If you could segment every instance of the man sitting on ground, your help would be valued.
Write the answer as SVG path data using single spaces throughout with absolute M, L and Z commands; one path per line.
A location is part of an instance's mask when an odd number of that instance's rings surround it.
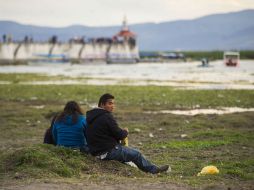
M 97 157 L 103 160 L 116 160 L 124 163 L 127 162 L 132 162 L 136 164 L 138 168 L 145 172 L 148 172 L 154 174 L 167 171 L 169 167 L 167 164 L 161 167 L 158 167 L 149 161 L 138 151 L 129 147 L 123 146 L 118 141 L 125 139 L 128 134 L 128 129 L 121 129 L 118 125 L 112 114 L 114 107 L 114 97 L 110 94 L 105 94 L 100 97 L 98 108 L 93 109 L 87 112 L 87 120 L 88 126 L 86 129 L 86 133 L 88 145 L 90 151 L 92 155 Z

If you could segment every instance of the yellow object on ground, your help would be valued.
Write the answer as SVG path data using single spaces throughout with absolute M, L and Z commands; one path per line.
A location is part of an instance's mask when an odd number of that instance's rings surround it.
M 199 172 L 197 176 L 209 174 L 218 174 L 219 172 L 218 168 L 215 166 L 209 165 L 211 166 L 207 166 L 202 169 L 201 172 Z
M 125 146 L 128 146 L 128 137 L 124 138 L 126 139 L 121 140 L 121 144 Z

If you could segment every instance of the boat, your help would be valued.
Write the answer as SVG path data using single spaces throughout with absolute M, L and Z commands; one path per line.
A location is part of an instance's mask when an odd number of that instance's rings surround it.
M 234 67 L 238 65 L 239 63 L 240 58 L 240 54 L 241 53 L 237 52 L 227 51 L 229 52 L 224 52 L 224 64 L 227 66 L 232 66 Z

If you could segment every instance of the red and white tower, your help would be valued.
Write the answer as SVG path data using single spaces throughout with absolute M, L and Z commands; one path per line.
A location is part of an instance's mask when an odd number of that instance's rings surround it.
M 118 40 L 122 40 L 127 41 L 131 39 L 135 39 L 136 38 L 136 34 L 130 31 L 127 25 L 127 19 L 125 15 L 124 17 L 122 27 L 122 29 L 114 36 L 114 40 L 116 37 Z

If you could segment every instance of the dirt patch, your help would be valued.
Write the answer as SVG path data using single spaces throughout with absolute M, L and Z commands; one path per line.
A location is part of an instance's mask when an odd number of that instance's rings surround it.
M 25 185 L 19 185 L 4 187 L 4 189 L 9 190 L 59 190 L 57 189 L 66 190 L 74 190 L 72 189 L 81 190 L 95 190 L 93 189 L 102 190 L 112 190 L 116 189 L 127 190 L 134 189 L 139 190 L 143 189 L 150 190 L 162 189 L 179 190 L 191 190 L 191 188 L 183 186 L 176 185 L 171 183 L 132 183 L 134 182 L 129 183 L 123 182 L 125 183 L 113 184 L 109 184 L 101 183 L 97 184 L 93 183 L 80 183 L 76 184 L 60 183 L 62 184 L 56 183 L 32 183 Z

